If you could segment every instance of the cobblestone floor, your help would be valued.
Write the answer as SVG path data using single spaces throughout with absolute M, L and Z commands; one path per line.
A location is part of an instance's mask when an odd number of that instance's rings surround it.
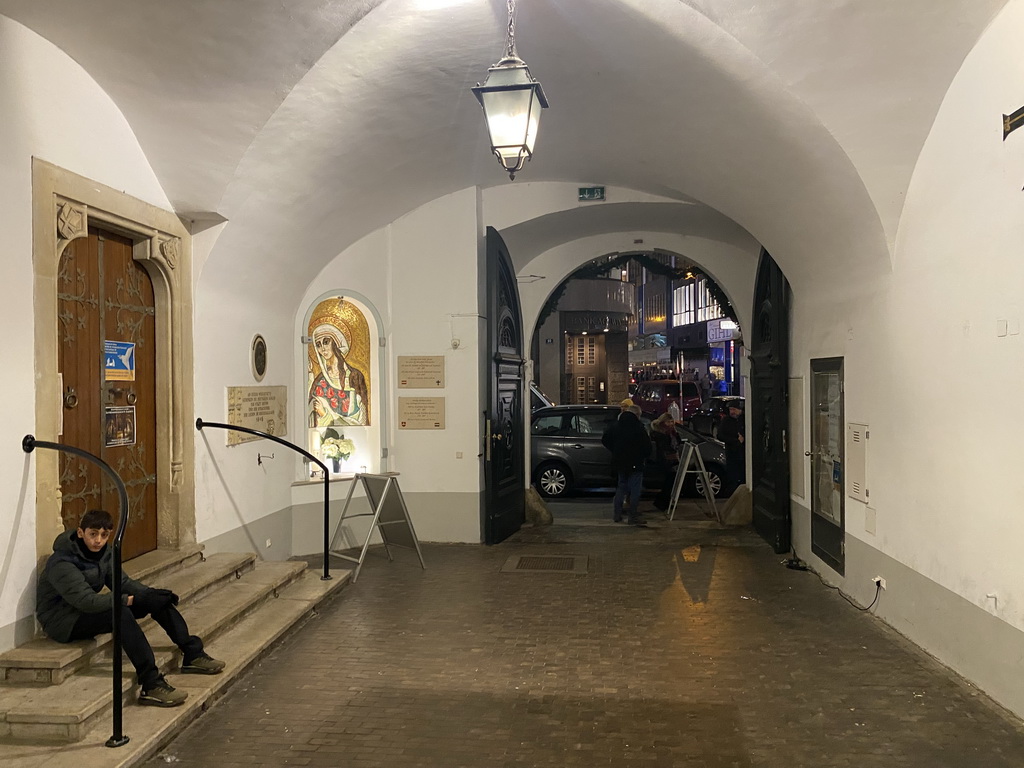
M 983 696 L 870 616 L 857 611 L 810 573 L 789 570 L 749 531 L 717 530 L 694 508 L 647 531 L 608 522 L 608 500 L 554 504 L 555 527 L 524 530 L 500 546 L 426 545 L 424 572 L 409 551 L 398 551 L 393 564 L 374 551 L 356 584 L 263 661 L 219 703 L 146 765 L 186 768 L 288 766 L 335 768 L 593 766 L 941 768 L 1021 768 L 1024 764 L 1024 729 Z M 510 555 L 574 554 L 588 557 L 588 574 L 500 572 Z

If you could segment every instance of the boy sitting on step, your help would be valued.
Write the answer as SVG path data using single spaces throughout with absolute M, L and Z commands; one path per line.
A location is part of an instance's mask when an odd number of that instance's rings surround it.
M 113 517 L 105 510 L 90 510 L 83 515 L 77 530 L 65 531 L 54 540 L 53 550 L 38 580 L 36 615 L 47 635 L 55 641 L 66 642 L 89 638 L 112 631 L 112 592 L 99 593 L 104 586 L 112 587 L 112 552 L 106 547 L 113 528 Z M 225 668 L 224 662 L 213 659 L 205 653 L 200 638 L 190 635 L 185 620 L 174 606 L 178 603 L 178 596 L 169 590 L 151 588 L 123 574 L 122 585 L 121 639 L 124 651 L 134 666 L 141 686 L 140 704 L 167 707 L 182 705 L 188 696 L 168 684 L 156 665 L 153 650 L 138 623 L 139 619 L 151 615 L 183 653 L 182 673 L 217 674 Z

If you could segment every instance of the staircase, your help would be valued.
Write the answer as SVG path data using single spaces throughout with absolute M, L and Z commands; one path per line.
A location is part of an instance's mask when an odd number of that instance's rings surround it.
M 138 706 L 133 666 L 125 658 L 122 689 L 124 732 L 131 739 L 128 745 L 114 749 L 103 746 L 111 734 L 111 635 L 102 635 L 90 640 L 61 644 L 41 637 L 0 655 L 0 764 L 7 768 L 38 768 L 73 765 L 83 768 L 136 765 L 146 759 L 195 718 L 272 645 L 348 582 L 351 574 L 345 570 L 334 571 L 331 581 L 324 581 L 303 562 L 257 562 L 255 554 L 222 553 L 204 557 L 201 546 L 182 550 L 152 552 L 126 563 L 125 572 L 150 586 L 172 589 L 182 599 L 178 607 L 193 633 L 203 638 L 209 654 L 228 663 L 223 674 L 212 676 L 178 674 L 180 653 L 153 619 L 140 622 L 154 649 L 157 663 L 172 685 L 190 693 L 184 706 L 166 709 Z

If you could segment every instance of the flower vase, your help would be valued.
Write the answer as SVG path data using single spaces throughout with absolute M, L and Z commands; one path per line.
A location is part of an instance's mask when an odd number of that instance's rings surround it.
M 340 473 L 341 469 L 341 460 L 338 458 L 332 458 L 333 472 L 336 473 Z

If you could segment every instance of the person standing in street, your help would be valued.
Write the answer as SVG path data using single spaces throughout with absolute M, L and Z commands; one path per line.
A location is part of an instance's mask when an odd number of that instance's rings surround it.
M 676 423 L 670 415 L 666 413 L 658 417 L 651 425 L 651 439 L 655 455 L 654 461 L 662 478 L 661 486 L 659 493 L 654 502 L 654 506 L 661 511 L 667 511 L 670 505 L 672 488 L 674 483 L 679 460 L 679 438 L 675 428 Z
M 737 400 L 730 403 L 728 407 L 728 415 L 723 418 L 718 427 L 717 437 L 725 444 L 726 458 L 726 471 L 728 478 L 730 495 L 740 485 L 746 482 L 745 463 L 745 423 L 742 402 Z
M 698 377 L 698 380 L 702 401 L 706 401 L 711 395 L 711 388 L 710 375 L 706 374 L 702 377 Z
M 652 450 L 651 442 L 647 432 L 640 420 L 641 411 L 637 405 L 631 405 L 623 410 L 616 422 L 609 427 L 602 436 L 602 444 L 612 452 L 612 466 L 617 476 L 616 492 L 613 503 L 613 520 L 621 523 L 623 519 L 623 505 L 625 498 L 629 497 L 628 522 L 632 525 L 646 527 L 646 523 L 640 515 L 639 510 L 640 495 L 642 487 L 644 465 Z

